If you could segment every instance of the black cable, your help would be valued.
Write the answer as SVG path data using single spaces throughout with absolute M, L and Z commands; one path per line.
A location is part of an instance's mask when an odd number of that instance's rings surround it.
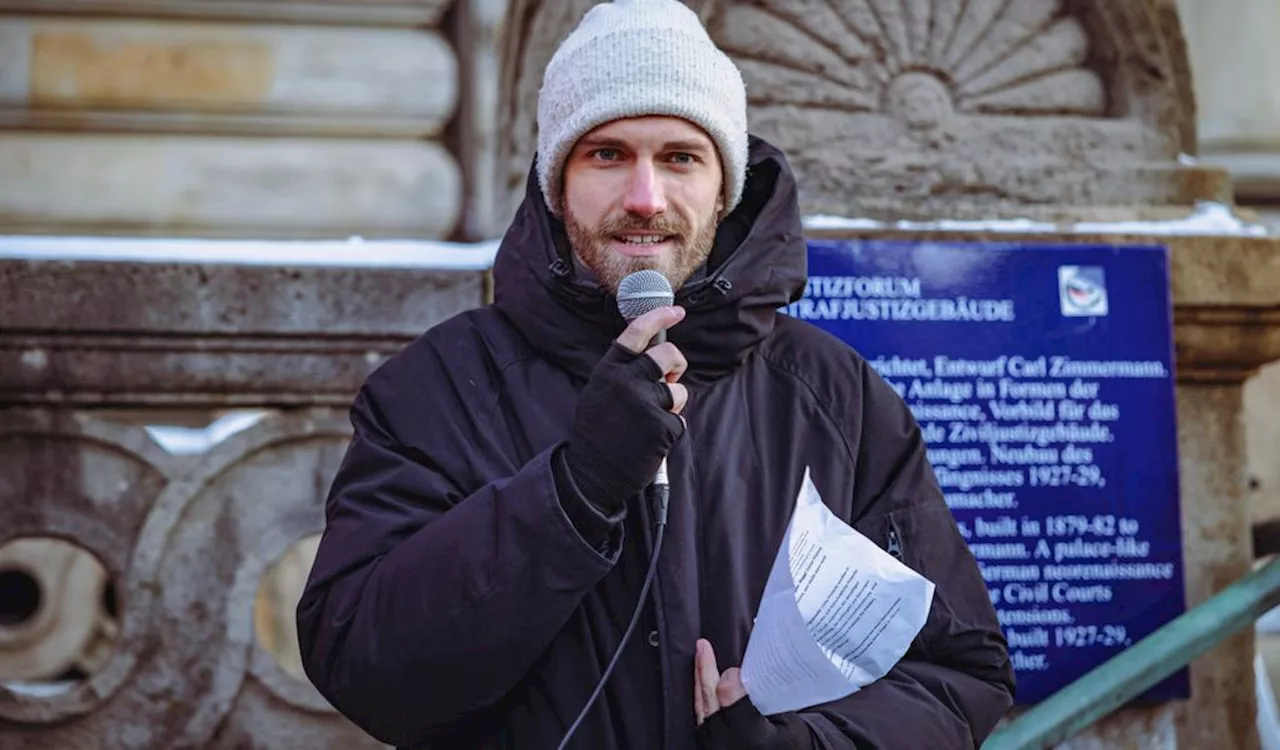
M 657 530 L 650 562 L 638 601 L 629 624 L 623 635 L 622 639 L 591 696 L 559 744 L 556 750 L 565 750 L 571 738 L 602 692 L 641 616 L 650 588 L 655 576 L 666 524 L 669 493 L 669 487 L 665 484 L 650 485 L 655 492 L 658 508 Z

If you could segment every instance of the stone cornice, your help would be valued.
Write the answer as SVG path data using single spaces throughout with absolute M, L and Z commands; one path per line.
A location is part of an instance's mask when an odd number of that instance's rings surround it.
M 428 328 L 460 312 L 483 304 L 487 289 L 485 272 L 390 268 L 308 267 L 0 259 L 0 382 L 0 405 L 64 405 L 193 407 L 347 405 L 364 379 L 379 365 Z

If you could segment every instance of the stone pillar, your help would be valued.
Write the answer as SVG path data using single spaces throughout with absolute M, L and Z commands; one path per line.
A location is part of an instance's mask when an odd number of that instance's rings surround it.
M 1179 0 L 1180 13 L 1186 22 L 1188 45 L 1197 94 L 1201 160 L 1230 170 L 1238 203 L 1257 212 L 1260 222 L 1280 231 L 1280 50 L 1273 42 L 1280 30 L 1280 3 L 1275 0 L 1241 0 L 1226 14 L 1212 3 L 1201 0 Z M 1280 420 L 1280 365 L 1272 365 L 1247 382 L 1245 392 L 1246 427 L 1248 438 L 1249 470 L 1255 484 L 1254 521 L 1280 520 Z
M 815 213 L 857 219 L 840 236 L 1043 242 L 1166 243 L 1171 247 L 1175 311 L 1184 555 L 1188 605 L 1194 606 L 1247 572 L 1252 562 L 1241 415 L 1242 384 L 1257 367 L 1280 353 L 1274 290 L 1280 288 L 1280 244 L 1269 238 L 1232 235 L 1231 185 L 1226 171 L 1197 163 L 1195 103 L 1181 24 L 1173 0 L 980 0 L 800 2 L 789 0 L 704 0 L 694 3 L 715 39 L 738 61 L 747 82 L 752 130 L 784 149 L 798 175 L 802 206 L 814 226 L 841 223 L 813 220 Z M 1194 697 L 1188 702 L 1124 709 L 1064 744 L 1071 748 L 1256 748 L 1251 633 L 1245 632 L 1197 660 L 1191 667 Z M 545 62 L 590 1 L 516 0 L 504 41 L 503 108 L 511 124 L 502 146 L 508 207 L 518 200 L 534 149 L 533 126 L 537 90 Z M 1216 213 L 1227 220 L 1220 231 L 1183 220 Z M 984 228 L 991 219 L 1006 219 L 1000 234 Z

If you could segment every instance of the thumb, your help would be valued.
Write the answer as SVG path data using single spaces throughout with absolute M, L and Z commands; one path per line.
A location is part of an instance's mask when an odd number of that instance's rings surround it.
M 741 678 L 741 670 L 737 666 L 725 670 L 716 687 L 716 696 L 721 707 L 728 707 L 747 695 L 746 690 Z

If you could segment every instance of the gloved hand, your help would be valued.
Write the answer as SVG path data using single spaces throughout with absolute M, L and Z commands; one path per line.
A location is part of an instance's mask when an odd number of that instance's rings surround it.
M 796 713 L 784 713 L 769 717 L 762 716 L 748 698 L 743 698 L 709 716 L 698 728 L 699 745 L 706 750 L 812 750 L 817 747 L 812 731 L 804 720 Z
M 670 341 L 644 350 L 657 333 L 678 323 L 685 316 L 682 307 L 663 307 L 634 319 L 597 365 L 579 396 L 571 435 L 562 457 L 575 486 L 584 498 L 607 516 L 620 512 L 629 498 L 643 491 L 652 480 L 664 456 L 684 432 L 684 421 L 678 415 L 687 401 L 687 390 L 677 382 L 688 366 L 683 354 Z
M 802 717 L 793 712 L 786 712 L 767 717 L 760 713 L 747 694 L 740 668 L 735 667 L 720 671 L 714 649 L 709 640 L 699 638 L 695 645 L 694 676 L 694 709 L 699 747 L 705 750 L 815 750 L 819 747 L 814 734 Z

